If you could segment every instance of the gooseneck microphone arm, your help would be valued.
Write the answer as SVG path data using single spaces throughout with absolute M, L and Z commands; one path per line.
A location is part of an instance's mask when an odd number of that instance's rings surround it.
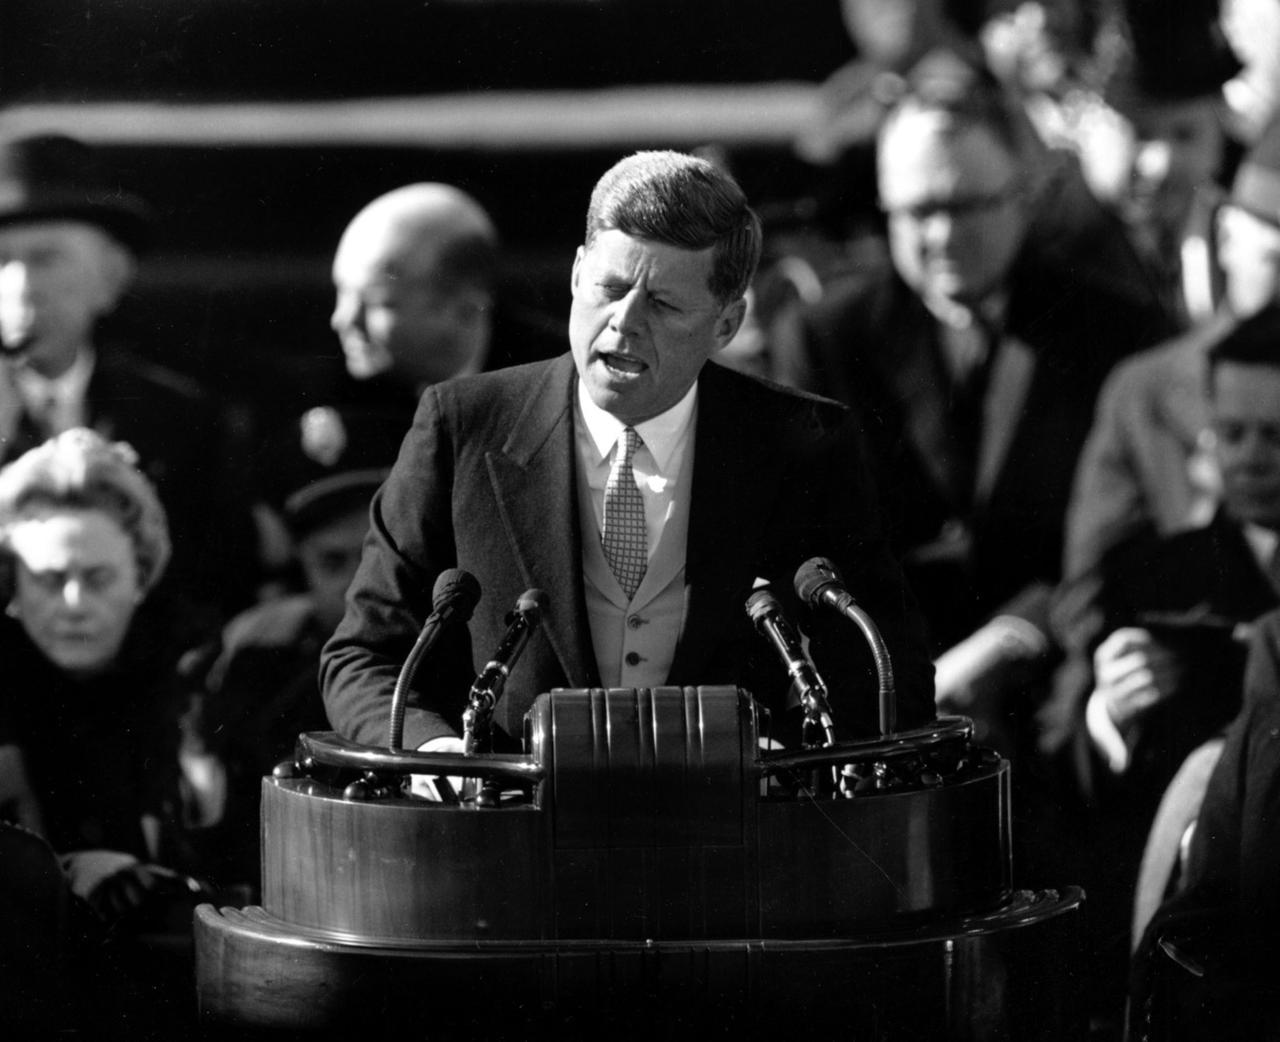
M 770 640 L 797 686 L 805 719 L 803 730 L 805 747 L 835 745 L 834 727 L 829 705 L 827 688 L 805 652 L 796 632 L 787 619 L 777 598 L 767 587 L 753 591 L 746 601 L 746 610 L 757 630 Z M 813 731 L 821 731 L 822 741 L 818 742 L 813 737 Z
M 393 694 L 388 739 L 388 747 L 394 750 L 402 749 L 404 715 L 408 694 L 420 664 L 446 627 L 455 621 L 465 624 L 470 618 L 481 595 L 479 583 L 470 573 L 460 569 L 447 569 L 438 576 L 433 589 L 432 601 L 433 607 L 400 671 Z
M 508 628 L 494 654 L 476 678 L 469 692 L 468 705 L 463 714 L 463 730 L 464 753 L 468 755 L 491 752 L 493 710 L 503 690 L 511 668 L 521 654 L 549 604 L 548 596 L 539 589 L 530 589 L 521 594 L 513 611 L 507 618 Z
M 816 557 L 804 563 L 797 571 L 794 582 L 797 595 L 814 609 L 825 607 L 835 611 L 854 622 L 862 632 L 872 652 L 878 679 L 879 724 L 881 736 L 895 733 L 897 711 L 894 673 L 888 650 L 876 625 L 870 617 L 857 603 L 845 587 L 837 567 L 828 558 Z

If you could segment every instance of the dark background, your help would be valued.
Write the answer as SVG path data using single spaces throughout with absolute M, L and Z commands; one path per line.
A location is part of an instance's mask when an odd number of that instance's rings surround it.
M 106 153 L 122 184 L 149 199 L 159 215 L 157 245 L 144 259 L 137 287 L 122 311 L 122 324 L 144 351 L 233 396 L 292 410 L 330 378 L 340 354 L 328 326 L 330 258 L 344 224 L 364 203 L 392 187 L 418 180 L 449 181 L 471 192 L 490 210 L 505 240 L 502 290 L 507 301 L 556 323 L 567 314 L 569 267 L 594 179 L 627 150 L 670 145 L 650 129 L 624 146 L 611 142 L 456 145 L 373 131 L 354 143 L 348 133 L 303 144 L 202 134 L 198 106 L 177 135 L 96 133 L 93 113 L 104 103 L 125 103 L 125 119 L 154 105 L 230 103 L 250 111 L 265 105 L 465 94 L 501 99 L 500 91 L 578 91 L 672 83 L 715 85 L 791 80 L 817 83 L 852 54 L 834 0 L 190 0 L 3 0 L 0 4 L 0 102 L 12 115 L 38 111 L 56 130 L 61 117 Z M 769 140 L 736 142 L 730 161 L 753 201 L 784 198 L 803 191 L 806 173 L 775 136 Z M 560 93 L 547 106 L 566 106 Z
M 0 8 L 0 100 L 115 98 L 187 100 L 339 97 L 444 91 L 683 82 L 737 82 L 782 79 L 821 79 L 850 53 L 835 0 L 7 0 Z

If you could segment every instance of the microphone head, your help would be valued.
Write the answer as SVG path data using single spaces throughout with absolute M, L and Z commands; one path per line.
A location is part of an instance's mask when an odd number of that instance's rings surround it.
M 549 606 L 549 599 L 546 593 L 540 589 L 531 588 L 521 594 L 516 603 L 515 611 L 528 617 L 531 622 L 535 623 L 539 620 L 541 615 Z
M 461 616 L 461 621 L 465 622 L 469 620 L 481 596 L 481 587 L 473 575 L 463 569 L 451 568 L 441 572 L 434 584 L 432 598 L 433 611 L 438 613 L 447 610 Z
M 781 611 L 781 604 L 769 588 L 763 587 L 753 591 L 746 600 L 745 609 L 752 622 L 758 627 L 764 618 L 769 615 Z
M 794 580 L 794 587 L 797 595 L 803 603 L 813 606 L 817 606 L 817 599 L 823 588 L 833 583 L 842 585 L 842 579 L 839 570 L 831 560 L 824 557 L 814 557 L 802 564 L 797 571 Z

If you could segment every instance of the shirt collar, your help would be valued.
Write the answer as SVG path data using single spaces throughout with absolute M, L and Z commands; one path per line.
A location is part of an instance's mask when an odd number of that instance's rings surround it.
M 1246 522 L 1242 526 L 1244 536 L 1254 555 L 1263 570 L 1269 572 L 1271 563 L 1275 556 L 1277 546 L 1280 542 L 1280 534 L 1273 530 L 1253 523 Z
M 996 333 L 1003 328 L 1008 309 L 1009 295 L 1005 289 L 995 291 L 978 303 L 969 307 L 947 300 L 922 296 L 925 306 L 945 328 L 966 329 L 978 324 L 989 333 Z
M 95 353 L 91 347 L 86 347 L 79 352 L 71 365 L 62 373 L 55 377 L 46 377 L 28 366 L 16 366 L 14 377 L 16 384 L 27 401 L 46 401 L 51 398 L 60 403 L 79 400 L 86 390 L 95 365 Z
M 687 433 L 692 422 L 697 398 L 697 380 L 677 403 L 662 413 L 634 426 L 661 472 L 667 469 L 672 455 Z M 580 378 L 577 383 L 577 395 L 580 411 L 593 445 L 598 453 L 597 463 L 602 462 L 613 449 L 626 425 L 594 403 Z

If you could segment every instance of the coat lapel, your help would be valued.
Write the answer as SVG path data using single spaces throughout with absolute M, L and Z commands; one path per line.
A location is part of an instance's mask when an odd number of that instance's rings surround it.
M 545 370 L 501 449 L 486 453 L 486 465 L 509 547 L 524 585 L 567 594 L 568 604 L 553 604 L 543 623 L 544 633 L 563 669 L 569 686 L 596 686 L 599 681 L 587 618 L 582 577 L 582 539 L 576 492 L 573 395 L 577 383 L 572 358 L 566 355 Z M 566 532 L 553 532 L 567 515 L 569 522 Z
M 904 286 L 898 285 L 900 318 L 891 318 L 884 326 L 897 332 L 867 359 L 877 370 L 879 379 L 902 411 L 906 435 L 914 448 L 921 465 L 937 488 L 949 499 L 967 499 L 969 489 L 962 487 L 968 468 L 957 468 L 954 443 L 947 425 L 947 403 L 944 388 L 944 378 L 936 345 L 937 322 L 921 302 Z
M 699 380 L 693 487 L 686 552 L 684 624 L 669 676 L 672 684 L 703 676 L 713 652 L 740 621 L 748 589 L 735 589 L 735 574 L 740 561 L 759 559 L 760 525 L 757 519 L 765 514 L 766 490 L 775 487 L 779 453 L 765 442 L 761 426 L 751 423 L 747 413 L 734 405 L 731 383 L 718 365 L 706 364 Z
M 988 498 L 1006 460 L 1020 421 L 1036 370 L 1036 357 L 1031 348 L 1017 338 L 1004 336 L 997 347 L 984 400 L 982 432 L 975 478 L 974 501 L 980 503 Z

